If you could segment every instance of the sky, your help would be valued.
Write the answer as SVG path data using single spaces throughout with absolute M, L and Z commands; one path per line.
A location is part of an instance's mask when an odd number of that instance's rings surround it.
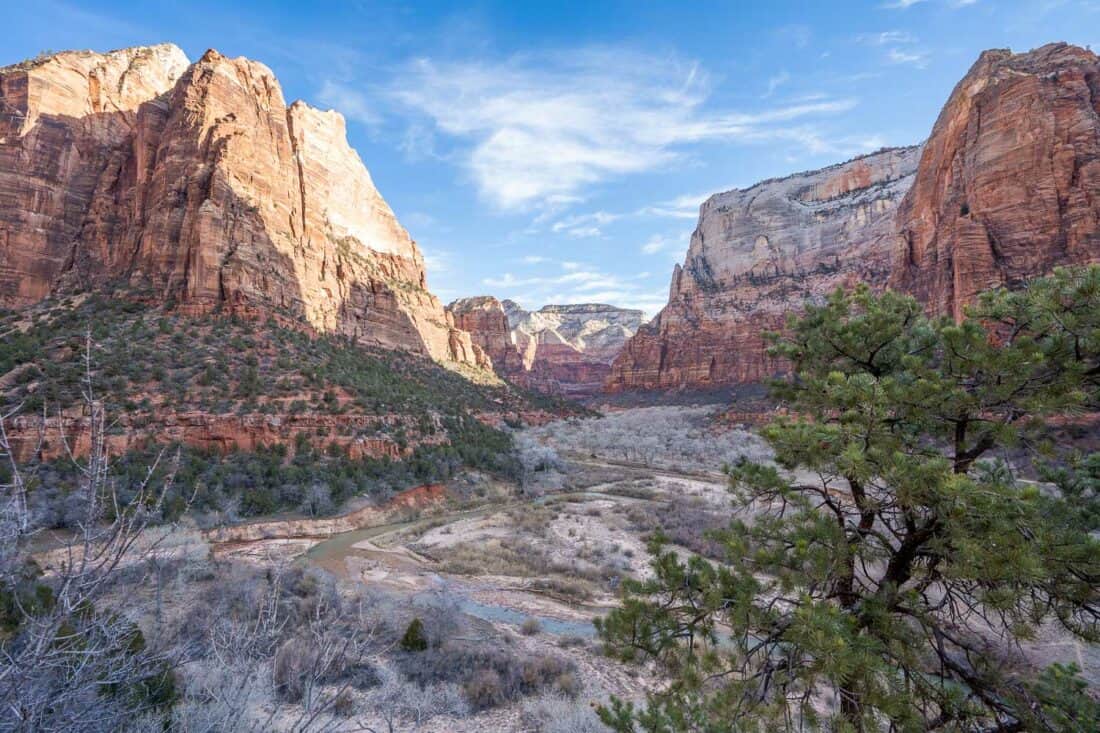
M 276 73 L 288 102 L 297 99 L 345 114 L 350 138 L 383 195 L 426 255 L 429 287 L 444 301 L 483 293 L 516 300 L 529 309 L 552 303 L 603 302 L 642 309 L 651 317 L 666 302 L 671 269 L 685 254 L 701 201 L 714 193 L 802 170 L 814 169 L 884 147 L 923 141 L 951 90 L 984 48 L 1023 50 L 1058 40 L 1100 48 L 1100 0 L 879 0 L 875 2 L 523 2 L 207 2 L 77 2 L 73 0 L 11 0 L 3 12 L 0 66 L 50 50 L 115 48 L 173 41 L 194 61 L 208 48 L 261 61 Z

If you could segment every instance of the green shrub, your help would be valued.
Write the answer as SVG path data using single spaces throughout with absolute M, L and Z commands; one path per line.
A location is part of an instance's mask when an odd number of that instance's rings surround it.
M 408 652 L 421 652 L 427 650 L 428 646 L 428 641 L 424 633 L 423 623 L 419 617 L 415 617 L 410 623 L 401 639 L 399 644 L 401 649 Z

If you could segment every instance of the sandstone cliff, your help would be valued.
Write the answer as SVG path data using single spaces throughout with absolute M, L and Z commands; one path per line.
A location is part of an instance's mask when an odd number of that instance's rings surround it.
M 456 300 L 446 307 L 448 314 L 452 317 L 456 327 L 470 333 L 475 345 L 481 349 L 491 360 L 494 371 L 500 376 L 512 379 L 522 376 L 527 371 L 527 366 L 522 359 L 512 336 L 508 319 L 500 301 L 491 296 L 481 296 Z
M 318 331 L 343 334 L 364 343 L 411 350 L 441 361 L 488 368 L 489 360 L 453 322 L 426 286 L 423 257 L 375 187 L 364 165 L 347 143 L 343 118 L 337 112 L 321 112 L 299 101 L 287 107 L 274 74 L 260 63 L 209 51 L 194 65 L 174 46 L 164 45 L 105 53 L 67 52 L 0 69 L 0 306 L 24 306 L 56 293 L 122 284 L 196 314 L 219 308 L 246 314 L 268 314 L 301 322 Z
M 1100 261 L 1100 63 L 1092 52 L 1063 44 L 1052 44 L 1027 53 L 985 51 L 952 93 L 924 147 L 884 151 L 837 166 L 717 195 L 705 202 L 684 264 L 674 269 L 668 306 L 625 345 L 605 386 L 610 391 L 637 389 L 706 389 L 759 381 L 783 367 L 767 358 L 760 332 L 780 328 L 786 313 L 840 285 L 860 281 L 910 292 L 935 312 L 959 315 L 980 291 L 1002 285 L 1013 286 L 1049 272 L 1056 265 Z
M 530 313 L 511 300 L 499 301 L 489 295 L 458 300 L 446 306 L 457 326 L 471 333 L 475 343 L 489 355 L 498 374 L 518 384 L 543 392 L 581 396 L 597 393 L 610 370 L 610 364 L 625 342 L 641 324 L 642 312 L 602 304 L 548 305 Z
M 609 391 L 692 388 L 705 389 L 764 379 L 780 368 L 766 354 L 762 331 L 780 328 L 787 313 L 839 286 L 860 280 L 882 284 L 889 274 L 894 241 L 893 214 L 913 179 L 921 149 L 917 147 L 886 150 L 817 171 L 803 173 L 712 196 L 701 207 L 699 220 L 683 265 L 674 268 L 668 305 L 626 343 L 613 365 L 606 386 Z
M 508 318 L 513 340 L 521 355 L 527 372 L 526 383 L 537 390 L 574 396 L 584 396 L 597 393 L 610 372 L 610 364 L 628 338 L 635 333 L 642 322 L 642 312 L 603 304 L 546 305 L 536 311 L 526 311 L 512 301 L 504 301 L 503 305 Z
M 986 51 L 957 85 L 936 122 L 923 153 L 915 183 L 898 210 L 898 258 L 889 285 L 912 293 L 938 312 L 961 316 L 963 308 L 980 292 L 998 286 L 1015 286 L 1060 264 L 1100 262 L 1100 59 L 1092 52 L 1064 44 L 1053 44 L 1016 56 L 1007 50 Z

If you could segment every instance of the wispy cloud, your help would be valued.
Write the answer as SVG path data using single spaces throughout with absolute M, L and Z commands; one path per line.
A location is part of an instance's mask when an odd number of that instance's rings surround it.
M 894 64 L 906 64 L 914 66 L 918 68 L 926 68 L 928 57 L 928 53 L 919 50 L 907 51 L 896 48 L 891 48 L 887 54 L 887 59 Z
M 667 296 L 665 288 L 652 288 L 643 283 L 652 275 L 648 271 L 630 275 L 611 274 L 600 269 L 569 261 L 555 261 L 549 258 L 542 258 L 542 264 L 561 269 L 544 275 L 520 276 L 507 272 L 499 276 L 485 278 L 481 283 L 502 297 L 514 300 L 532 308 L 547 304 L 594 302 L 609 303 L 622 307 L 637 308 L 651 315 L 664 306 Z
M 698 217 L 700 205 L 718 190 L 705 192 L 685 194 L 644 207 L 639 210 L 638 214 L 681 219 L 694 219 Z
M 602 235 L 601 227 L 622 218 L 622 216 L 604 211 L 591 212 L 593 213 L 570 216 L 555 222 L 551 226 L 551 231 L 558 233 L 564 233 L 576 238 L 597 237 Z
M 885 61 L 892 64 L 905 64 L 920 68 L 924 68 L 927 64 L 929 52 L 914 46 L 920 41 L 917 37 L 907 31 L 889 30 L 876 33 L 862 34 L 856 37 L 858 42 L 870 46 L 883 48 L 885 52 Z
M 782 71 L 777 74 L 769 78 L 766 91 L 762 98 L 768 98 L 772 96 L 779 87 L 787 83 L 792 78 L 788 71 Z
M 890 30 L 876 33 L 862 34 L 857 37 L 860 42 L 871 45 L 878 46 L 915 43 L 916 39 L 913 35 L 906 31 Z
M 905 10 L 911 7 L 927 2 L 927 0 L 892 0 L 879 6 L 881 8 L 895 10 Z M 943 0 L 944 4 L 951 8 L 958 9 L 976 4 L 979 0 Z
M 670 58 L 657 58 L 617 49 L 576 49 L 561 53 L 514 57 L 503 62 L 440 62 L 422 58 L 398 74 L 389 91 L 394 100 L 429 119 L 437 130 L 470 146 L 460 158 L 483 196 L 502 210 L 545 206 L 554 201 L 575 200 L 588 187 L 608 179 L 660 168 L 680 158 L 682 146 L 705 141 L 757 142 L 764 140 L 787 140 L 798 144 L 807 136 L 792 134 L 792 123 L 850 110 L 856 103 L 854 99 L 826 99 L 798 104 L 777 105 L 754 112 L 706 109 L 711 84 L 698 64 Z
M 672 254 L 677 260 L 687 248 L 691 233 L 672 233 L 670 234 L 653 234 L 641 247 L 641 252 L 647 255 Z
M 329 106 L 349 118 L 370 126 L 375 126 L 381 123 L 381 117 L 371 106 L 364 94 L 342 83 L 331 80 L 325 80 L 317 94 L 317 98 L 321 103 Z

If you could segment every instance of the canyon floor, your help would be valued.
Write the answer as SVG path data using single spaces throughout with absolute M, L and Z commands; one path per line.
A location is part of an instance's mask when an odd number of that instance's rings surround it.
M 218 716 L 215 690 L 238 684 L 248 703 L 225 701 L 226 708 L 246 709 L 255 727 L 300 730 L 354 730 L 497 731 L 602 731 L 593 708 L 613 695 L 638 700 L 661 682 L 651 667 L 621 664 L 603 654 L 592 621 L 613 608 L 621 580 L 649 574 L 646 540 L 656 529 L 668 534 L 680 552 L 714 553 L 703 534 L 727 521 L 729 500 L 720 461 L 692 460 L 693 452 L 723 448 L 750 455 L 762 449 L 752 433 L 711 426 L 712 408 L 644 408 L 597 419 L 571 420 L 517 432 L 521 454 L 537 456 L 537 468 L 520 482 L 508 482 L 475 473 L 456 478 L 447 491 L 450 498 L 377 514 L 359 528 L 344 532 L 332 518 L 258 521 L 236 527 L 232 535 L 183 523 L 150 533 L 158 549 L 120 580 L 112 594 L 150 637 L 185 639 L 220 619 L 243 617 L 256 629 L 266 623 L 263 608 L 283 608 L 283 623 L 298 624 L 322 647 L 351 627 L 365 636 L 349 669 L 371 669 L 369 681 L 349 685 L 327 678 L 314 694 L 318 700 L 336 690 L 357 700 L 353 719 L 328 710 L 304 727 L 300 722 L 311 696 L 290 705 L 250 659 L 254 642 L 235 646 L 239 629 L 213 634 L 213 652 L 198 656 L 185 672 L 196 725 Z M 433 647 L 421 655 L 403 653 L 397 642 L 413 618 L 421 618 Z M 468 668 L 495 667 L 484 700 L 471 690 Z M 629 450 L 612 446 L 635 434 Z M 596 427 L 606 442 L 590 441 Z M 661 447 L 647 431 L 665 436 Z M 46 567 L 59 559 L 40 554 Z
M 604 655 L 592 622 L 616 605 L 618 585 L 626 578 L 645 578 L 650 571 L 646 540 L 660 530 L 677 552 L 724 560 L 723 551 L 706 533 L 730 521 L 730 498 L 721 466 L 740 457 L 767 458 L 759 437 L 719 419 L 711 407 L 651 407 L 613 412 L 600 418 L 570 419 L 518 431 L 515 439 L 529 469 L 520 483 L 508 482 L 475 473 L 457 477 L 447 489 L 448 499 L 402 505 L 397 512 L 379 512 L 362 526 L 346 532 L 334 518 L 255 521 L 229 534 L 182 525 L 156 533 L 159 556 L 119 583 L 115 595 L 148 634 L 183 639 L 223 617 L 241 616 L 256 626 L 299 623 L 306 646 L 330 650 L 357 633 L 353 663 L 342 664 L 361 678 L 322 678 L 295 703 L 279 692 L 280 654 L 309 654 L 284 641 L 276 652 L 274 688 L 253 656 L 256 631 L 214 631 L 211 651 L 187 667 L 190 722 L 198 726 L 218 717 L 218 699 L 227 685 L 247 701 L 224 701 L 225 710 L 246 710 L 253 727 L 289 730 L 506 731 L 569 733 L 604 730 L 593 709 L 613 695 L 638 701 L 663 683 L 654 667 L 623 664 Z M 1075 661 L 1095 683 L 1100 673 L 1100 653 L 1094 648 L 1042 635 L 1026 650 L 1033 661 Z M 413 619 L 421 619 L 431 648 L 414 654 L 402 649 L 400 639 Z M 318 703 L 338 693 L 356 713 L 349 717 Z

